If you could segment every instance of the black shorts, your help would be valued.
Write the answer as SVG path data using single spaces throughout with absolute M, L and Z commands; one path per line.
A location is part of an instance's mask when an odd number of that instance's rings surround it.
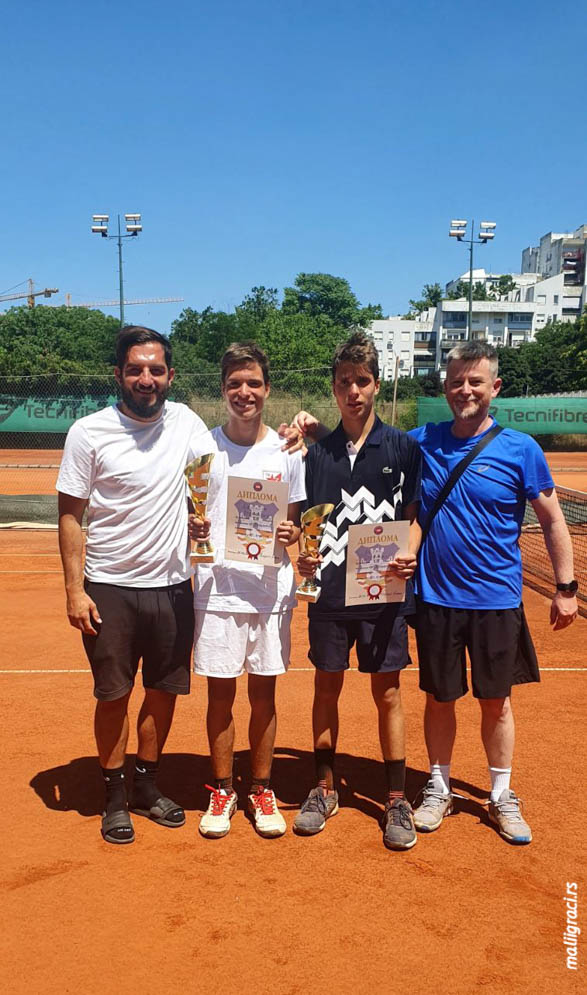
M 340 672 L 349 668 L 349 654 L 352 646 L 356 644 L 359 671 L 366 673 L 382 673 L 402 670 L 411 662 L 408 652 L 407 627 L 405 618 L 398 614 L 398 608 L 394 605 L 370 621 L 321 618 L 315 615 L 309 616 L 309 659 L 318 670 L 326 672 Z
M 143 686 L 148 689 L 161 690 L 173 694 L 188 694 L 190 688 L 191 654 L 193 643 L 194 621 L 192 586 L 189 580 L 169 587 L 147 588 L 120 587 L 86 580 L 84 585 L 87 593 L 97 605 L 103 624 L 93 624 L 98 631 L 97 636 L 83 634 L 82 638 L 95 681 L 94 694 L 97 699 L 106 701 L 120 699 L 133 687 L 139 661 L 142 657 Z
M 513 685 L 540 681 L 538 663 L 522 605 L 515 609 L 489 610 L 456 609 L 417 601 L 416 632 L 420 673 L 420 688 L 442 702 L 453 701 L 468 693 L 465 649 L 470 656 L 473 695 L 480 699 L 503 698 L 509 696 Z

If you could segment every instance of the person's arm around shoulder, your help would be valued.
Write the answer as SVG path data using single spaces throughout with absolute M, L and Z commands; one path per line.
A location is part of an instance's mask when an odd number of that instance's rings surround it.
M 305 455 L 307 451 L 304 441 L 307 437 L 312 441 L 318 441 L 330 433 L 330 429 L 308 412 L 302 410 L 295 415 L 290 425 L 283 423 L 278 427 L 278 433 L 285 441 L 282 448 L 293 454 L 301 449 Z
M 87 500 L 59 492 L 58 497 L 59 523 L 59 544 L 64 576 L 66 595 L 66 609 L 70 625 L 89 635 L 98 635 L 92 623 L 101 623 L 101 619 L 96 605 L 84 590 L 83 564 L 83 543 L 82 522 Z
M 530 500 L 543 532 L 546 546 L 553 568 L 556 584 L 569 584 L 574 578 L 572 541 L 554 488 L 550 488 L 539 493 L 538 498 Z M 550 613 L 550 621 L 556 631 L 567 626 L 575 620 L 578 612 L 576 595 L 557 590 L 552 601 Z

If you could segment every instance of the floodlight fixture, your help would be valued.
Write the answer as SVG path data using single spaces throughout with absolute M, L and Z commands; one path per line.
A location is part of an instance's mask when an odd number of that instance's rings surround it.
M 449 236 L 465 242 L 469 245 L 469 281 L 468 294 L 469 298 L 468 317 L 468 330 L 467 334 L 468 340 L 472 338 L 473 287 L 473 250 L 474 244 L 486 244 L 495 238 L 496 223 L 492 221 L 484 221 L 479 224 L 478 239 L 475 238 L 475 223 L 472 219 L 468 237 L 467 233 L 468 221 L 464 219 L 452 219 Z
M 105 238 L 112 238 L 117 240 L 118 248 L 119 274 L 120 325 L 124 328 L 124 299 L 123 276 L 122 242 L 124 238 L 136 237 L 142 230 L 141 213 L 125 213 L 124 217 L 126 225 L 126 234 L 121 233 L 121 215 L 117 214 L 117 234 L 109 235 L 108 230 L 109 214 L 92 214 L 92 222 L 91 231 L 100 235 Z

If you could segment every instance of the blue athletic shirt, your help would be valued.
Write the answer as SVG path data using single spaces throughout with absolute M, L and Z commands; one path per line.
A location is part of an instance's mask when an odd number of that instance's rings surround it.
M 423 601 L 454 608 L 477 609 L 505 609 L 519 607 L 522 595 L 522 566 L 518 542 L 527 499 L 533 500 L 554 484 L 542 451 L 532 437 L 508 428 L 491 441 L 464 472 L 435 517 L 420 554 L 416 582 L 416 592 Z M 424 524 L 438 494 L 453 469 L 481 439 L 482 435 L 460 440 L 451 433 L 452 421 L 438 424 L 429 423 L 409 432 L 419 443 L 423 452 L 422 493 L 419 521 Z

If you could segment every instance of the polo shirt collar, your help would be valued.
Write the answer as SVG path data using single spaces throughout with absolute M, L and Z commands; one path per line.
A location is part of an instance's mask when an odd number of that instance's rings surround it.
M 364 446 L 370 445 L 375 446 L 379 446 L 382 442 L 384 426 L 380 418 L 376 414 L 374 424 L 370 432 L 365 441 Z M 336 448 L 346 452 L 347 439 L 343 427 L 341 420 L 332 434 L 336 437 Z

